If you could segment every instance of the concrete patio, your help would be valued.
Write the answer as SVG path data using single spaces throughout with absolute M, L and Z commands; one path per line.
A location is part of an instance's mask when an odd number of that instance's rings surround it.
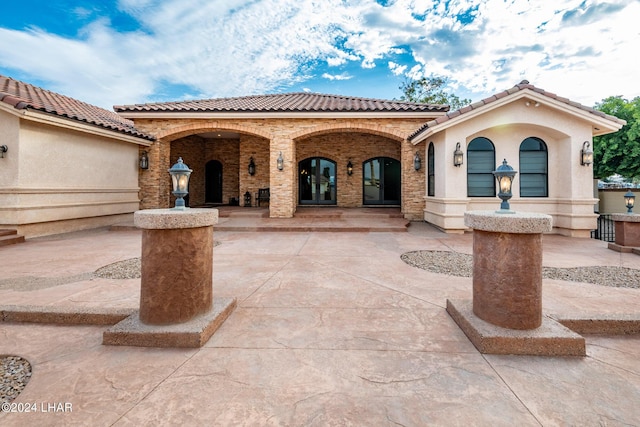
M 435 274 L 406 264 L 399 257 L 406 251 L 433 250 L 471 253 L 472 235 L 444 234 L 422 223 L 413 223 L 406 232 L 256 232 L 214 231 L 214 297 L 237 297 L 238 307 L 202 349 L 165 349 L 103 346 L 102 335 L 107 326 L 68 326 L 27 323 L 0 323 L 0 355 L 11 354 L 27 358 L 33 366 L 33 377 L 15 403 L 72 403 L 72 412 L 0 413 L 0 425 L 154 426 L 162 425 L 411 426 L 541 426 L 603 426 L 640 425 L 640 335 L 616 336 L 587 336 L 587 358 L 481 355 L 445 311 L 446 299 L 471 298 L 471 278 Z M 141 279 L 117 280 L 91 277 L 90 273 L 105 265 L 140 256 L 141 231 L 124 229 L 118 231 L 98 230 L 37 239 L 0 249 L 3 277 L 0 281 L 0 305 L 64 307 L 137 310 Z M 556 280 L 543 280 L 543 312 L 558 316 L 639 314 L 640 289 L 619 288 Z M 550 235 L 544 236 L 544 267 L 619 266 L 640 269 L 640 256 L 608 250 L 606 242 Z

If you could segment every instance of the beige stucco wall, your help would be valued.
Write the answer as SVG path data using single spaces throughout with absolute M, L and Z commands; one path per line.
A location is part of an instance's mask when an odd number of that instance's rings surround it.
M 3 129 L 0 142 L 10 147 L 0 167 L 0 227 L 15 229 L 29 237 L 105 225 L 119 221 L 139 208 L 138 191 L 138 144 L 102 136 L 57 126 L 35 122 L 0 111 L 0 123 Z
M 624 194 L 629 190 L 636 195 L 635 206 L 633 210 L 635 212 L 640 212 L 640 189 L 634 189 L 623 188 L 619 189 L 602 189 L 598 190 L 599 204 L 599 214 L 623 213 L 627 213 L 627 209 L 625 205 Z
M 520 198 L 518 174 L 513 182 L 513 197 L 510 202 L 512 209 L 528 212 L 539 212 L 552 215 L 555 231 L 564 234 L 587 237 L 596 226 L 596 216 L 592 211 L 597 200 L 593 198 L 592 176 L 593 168 L 580 165 L 580 151 L 585 140 L 591 142 L 592 124 L 549 106 L 527 106 L 524 100 L 520 99 L 441 131 L 425 142 L 434 142 L 436 163 L 436 192 L 434 197 L 427 197 L 424 219 L 439 227 L 454 232 L 464 232 L 464 212 L 470 210 L 498 209 L 500 200 L 496 198 L 467 198 L 467 145 L 476 137 L 485 137 L 491 140 L 495 146 L 496 168 L 506 159 L 515 170 L 519 170 L 519 150 L 521 142 L 528 137 L 539 137 L 546 143 L 548 151 L 548 184 L 549 196 L 544 198 Z M 465 156 L 465 163 L 460 167 L 453 167 L 453 153 L 459 141 Z

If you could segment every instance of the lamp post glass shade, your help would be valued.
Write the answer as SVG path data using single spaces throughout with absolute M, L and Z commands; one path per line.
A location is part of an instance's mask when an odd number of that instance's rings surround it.
M 184 198 L 188 193 L 188 187 L 190 175 L 192 171 L 183 161 L 181 157 L 179 157 L 177 163 L 172 166 L 169 170 L 172 180 L 173 189 L 172 193 L 176 198 L 174 209 L 184 210 L 185 206 Z
M 353 165 L 351 161 L 349 160 L 347 164 L 347 173 L 350 177 L 352 175 L 353 171 Z
M 149 166 L 149 162 L 148 155 L 147 151 L 142 151 L 139 161 L 139 165 L 140 169 L 147 170 Z
M 584 141 L 583 146 L 581 150 L 581 165 L 586 166 L 592 164 L 593 160 L 593 152 L 590 148 L 590 144 L 588 141 Z
M 502 165 L 497 168 L 493 173 L 497 180 L 499 188 L 498 196 L 502 201 L 499 213 L 511 213 L 508 201 L 512 196 L 512 182 L 517 172 L 512 167 L 508 165 L 506 159 L 504 159 Z
M 414 168 L 417 172 L 418 171 L 421 169 L 421 158 L 418 151 L 415 155 L 414 158 Z
M 460 147 L 459 141 L 456 145 L 456 150 L 455 148 L 453 160 L 454 166 L 458 167 L 462 165 L 463 163 L 463 153 Z
M 627 209 L 627 213 L 631 214 L 635 203 L 635 197 L 634 193 L 629 190 L 624 195 L 625 206 L 628 210 Z
M 255 173 L 255 165 L 253 157 L 251 157 L 249 163 L 248 167 L 248 171 L 249 175 L 253 176 Z

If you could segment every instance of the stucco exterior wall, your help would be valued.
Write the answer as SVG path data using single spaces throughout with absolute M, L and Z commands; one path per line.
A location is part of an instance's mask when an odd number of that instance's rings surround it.
M 591 142 L 591 124 L 544 105 L 535 108 L 531 102 L 528 107 L 524 100 L 519 100 L 460 123 L 437 134 L 430 141 L 434 141 L 436 157 L 436 197 L 427 197 L 424 218 L 439 227 L 454 232 L 465 231 L 463 216 L 466 210 L 499 209 L 499 198 L 467 197 L 467 146 L 475 137 L 485 137 L 491 140 L 495 147 L 496 168 L 505 160 L 517 171 L 521 169 L 519 162 L 519 151 L 521 142 L 528 137 L 538 137 L 546 143 L 548 152 L 548 197 L 520 197 L 519 174 L 515 177 L 512 190 L 514 196 L 510 201 L 512 209 L 528 212 L 538 212 L 552 215 L 555 231 L 564 234 L 587 237 L 596 224 L 594 205 L 597 201 L 593 196 L 592 178 L 593 168 L 580 165 L 580 151 L 585 140 Z M 457 142 L 461 143 L 465 164 L 457 168 L 453 166 L 453 154 Z
M 138 191 L 138 145 L 113 139 L 22 119 L 0 111 L 0 120 L 2 125 L 8 124 L 6 133 L 3 125 L 2 142 L 9 147 L 0 174 L 0 227 L 16 229 L 27 237 L 31 237 L 105 225 L 121 221 L 139 208 Z

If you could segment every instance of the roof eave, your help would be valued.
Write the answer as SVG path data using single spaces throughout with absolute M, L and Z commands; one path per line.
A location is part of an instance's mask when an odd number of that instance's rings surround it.
M 593 113 L 583 109 L 549 97 L 531 90 L 524 89 L 487 104 L 477 107 L 470 111 L 425 129 L 411 139 L 412 144 L 416 145 L 437 133 L 447 129 L 460 123 L 474 118 L 480 115 L 521 99 L 526 98 L 538 102 L 542 105 L 548 105 L 556 109 L 561 110 L 577 118 L 590 122 L 592 125 L 592 136 L 597 136 L 615 132 L 623 127 L 626 121 L 609 116 L 601 117 Z
M 275 112 L 243 112 L 239 111 L 225 112 L 187 111 L 183 112 L 151 111 L 116 111 L 121 117 L 129 119 L 168 119 L 166 118 L 181 119 L 264 119 L 281 118 L 285 119 L 316 118 L 417 118 L 421 119 L 442 117 L 447 112 L 439 111 L 364 111 L 334 112 L 330 111 L 324 112 L 305 112 L 297 111 Z
M 130 134 L 90 123 L 80 121 L 75 119 L 67 118 L 33 109 L 28 108 L 20 110 L 13 109 L 19 117 L 35 122 L 51 125 L 68 129 L 119 140 L 144 146 L 149 146 L 154 142 L 152 140 Z

